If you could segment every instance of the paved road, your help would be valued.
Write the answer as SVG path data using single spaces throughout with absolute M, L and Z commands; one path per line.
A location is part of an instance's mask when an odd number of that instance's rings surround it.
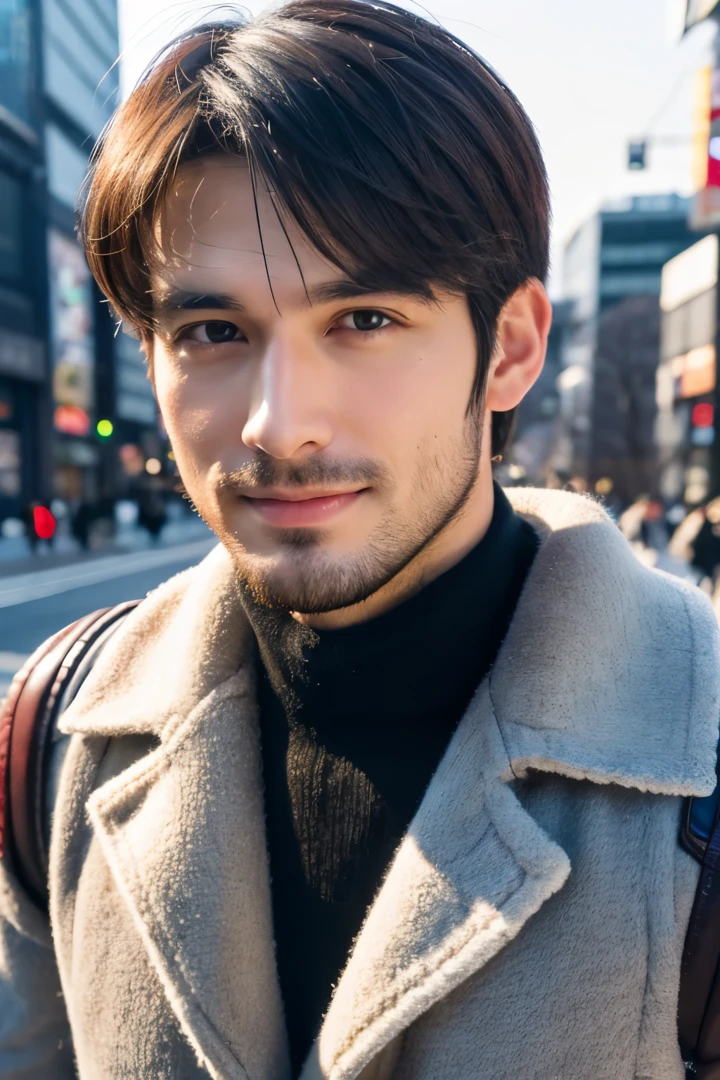
M 88 612 L 126 600 L 145 596 L 151 589 L 187 567 L 198 563 L 217 541 L 210 535 L 177 546 L 118 555 L 109 555 L 100 559 L 0 578 L 0 699 L 4 695 L 12 676 L 30 653 L 50 635 Z

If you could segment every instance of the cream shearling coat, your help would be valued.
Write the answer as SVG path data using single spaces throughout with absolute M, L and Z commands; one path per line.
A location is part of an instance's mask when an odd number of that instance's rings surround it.
M 306 1080 L 683 1080 L 676 1025 L 680 956 L 699 870 L 677 841 L 682 796 L 712 791 L 720 709 L 718 631 L 710 606 L 697 590 L 638 564 L 619 532 L 594 501 L 566 493 L 523 490 L 509 494 L 543 541 L 499 657 L 468 708 L 367 916 L 301 1077 Z M 0 894 L 0 1076 L 25 1080 L 109 1080 L 289 1080 L 286 1036 L 274 958 L 257 718 L 253 687 L 254 642 L 242 613 L 230 559 L 220 545 L 204 561 L 151 593 L 112 639 L 61 724 L 72 735 L 54 818 L 50 869 L 52 933 L 5 873 Z

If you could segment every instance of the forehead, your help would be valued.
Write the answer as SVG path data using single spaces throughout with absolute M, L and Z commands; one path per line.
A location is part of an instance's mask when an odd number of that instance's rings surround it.
M 307 285 L 342 277 L 342 272 L 317 252 L 292 219 L 285 215 L 281 220 L 271 193 L 262 177 L 258 175 L 254 191 L 249 167 L 241 158 L 208 157 L 180 167 L 160 212 L 156 232 L 158 243 L 158 264 L 152 276 L 153 293 L 160 293 L 170 284 L 194 289 L 201 282 L 203 289 L 268 288 L 268 275 L 275 290 L 286 291 L 288 300 L 305 299 L 302 277 Z

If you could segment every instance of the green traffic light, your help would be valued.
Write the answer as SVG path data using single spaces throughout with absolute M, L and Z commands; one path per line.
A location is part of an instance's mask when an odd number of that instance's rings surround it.
M 104 437 L 112 436 L 114 428 L 112 422 L 106 419 L 98 421 L 96 426 L 96 430 L 99 436 Z

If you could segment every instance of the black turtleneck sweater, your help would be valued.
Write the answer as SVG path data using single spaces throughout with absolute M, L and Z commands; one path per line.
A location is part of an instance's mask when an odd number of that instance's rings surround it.
M 314 631 L 276 610 L 245 603 L 258 640 L 263 663 L 258 687 L 277 964 L 284 1001 L 294 1077 L 299 1074 L 366 912 L 472 694 L 492 666 L 538 546 L 533 529 L 515 515 L 501 489 L 496 484 L 494 516 L 486 535 L 463 560 L 402 604 L 372 620 L 343 629 Z

